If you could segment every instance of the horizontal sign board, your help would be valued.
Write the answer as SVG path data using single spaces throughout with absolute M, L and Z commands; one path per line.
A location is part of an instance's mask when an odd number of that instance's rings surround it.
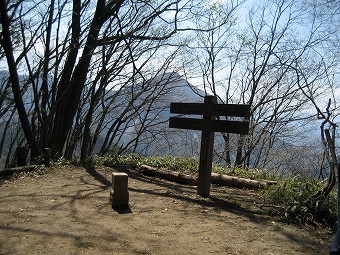
M 170 117 L 169 122 L 169 127 L 172 128 L 188 129 L 195 130 L 209 131 L 220 132 L 230 133 L 243 134 L 247 134 L 249 130 L 249 121 L 230 121 L 218 120 L 202 119 L 186 118 L 174 117 Z
M 170 103 L 170 113 L 185 114 L 203 115 L 220 116 L 230 116 L 250 118 L 250 106 L 242 104 L 216 104 L 196 103 Z

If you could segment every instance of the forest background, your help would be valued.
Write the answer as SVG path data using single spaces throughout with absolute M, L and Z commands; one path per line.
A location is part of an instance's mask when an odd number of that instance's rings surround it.
M 198 146 L 196 133 L 171 130 L 167 128 L 169 101 L 199 100 L 206 94 L 216 95 L 221 103 L 236 103 L 251 105 L 250 131 L 248 136 L 221 134 L 215 147 L 215 161 L 228 166 L 241 166 L 253 168 L 266 168 L 276 173 L 294 175 L 304 175 L 334 183 L 338 166 L 336 142 L 337 138 L 339 79 L 339 1 L 314 0 L 310 1 L 273 0 L 259 1 L 156 0 L 152 1 L 102 0 L 95 1 L 67 0 L 33 1 L 10 0 L 1 2 L 1 38 L 0 58 L 1 74 L 0 97 L 0 155 L 5 157 L 5 166 L 11 166 L 17 146 L 26 146 L 30 148 L 32 160 L 42 158 L 43 148 L 51 148 L 53 158 L 79 159 L 85 163 L 94 155 L 121 154 L 131 152 L 145 154 L 177 156 L 185 151 L 187 156 L 197 156 Z

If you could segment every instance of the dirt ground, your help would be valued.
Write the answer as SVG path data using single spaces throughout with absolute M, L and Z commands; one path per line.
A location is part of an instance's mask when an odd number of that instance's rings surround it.
M 0 254 L 177 254 L 263 254 L 267 255 L 288 254 L 326 254 L 333 235 L 329 231 L 308 226 L 301 228 L 268 216 L 256 205 L 260 201 L 252 191 L 212 186 L 211 198 L 202 198 L 196 195 L 196 187 L 182 185 L 154 178 L 149 178 L 129 172 L 130 210 L 116 212 L 110 207 L 109 196 L 112 168 L 100 167 L 89 169 L 78 167 L 63 167 L 43 174 L 31 173 L 7 180 L 0 180 Z

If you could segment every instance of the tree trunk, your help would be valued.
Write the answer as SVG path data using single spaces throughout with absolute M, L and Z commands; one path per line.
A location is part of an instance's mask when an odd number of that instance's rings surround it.
M 224 159 L 226 163 L 227 166 L 231 166 L 230 149 L 230 134 L 228 133 L 223 133 L 222 136 L 224 140 L 225 151 L 224 155 L 225 153 L 225 159 Z
M 0 157 L 2 157 L 3 153 L 4 146 L 6 142 L 7 138 L 8 140 L 8 135 L 7 131 L 9 130 L 9 127 L 12 121 L 13 115 L 14 117 L 15 109 L 14 107 L 12 110 L 12 112 L 7 120 L 3 129 L 3 131 L 0 143 Z M 9 140 L 8 141 L 9 143 Z
M 234 168 L 236 167 L 240 167 L 244 166 L 243 157 L 242 158 L 243 151 L 244 137 L 241 135 L 240 134 L 238 141 L 237 147 L 237 151 L 235 163 Z
M 65 145 L 67 137 L 72 127 L 73 121 L 78 108 L 82 92 L 85 85 L 86 80 L 88 71 L 91 61 L 94 50 L 95 51 L 97 44 L 97 40 L 100 30 L 102 26 L 109 17 L 106 10 L 105 1 L 101 0 L 97 2 L 97 5 L 93 20 L 89 31 L 83 53 L 79 61 L 79 62 L 75 68 L 67 90 L 67 98 L 64 105 L 60 103 L 56 113 L 56 119 L 54 133 L 56 134 L 53 140 L 57 144 L 56 148 L 58 153 L 62 153 L 61 152 Z M 117 12 L 121 5 L 117 5 L 115 9 Z
M 71 45 L 65 65 L 64 69 L 59 82 L 58 87 L 56 102 L 57 103 L 56 112 L 54 118 L 53 129 L 50 142 L 49 140 L 49 147 L 52 148 L 52 153 L 55 158 L 62 156 L 62 152 L 64 147 L 65 141 L 61 141 L 65 119 L 64 115 L 66 110 L 66 106 L 68 101 L 71 88 L 70 82 L 79 51 L 80 30 L 81 0 L 73 0 L 72 28 L 72 32 Z
M 1 14 L 2 38 L 0 41 L 5 53 L 7 61 L 10 74 L 10 79 L 12 87 L 12 91 L 14 96 L 16 108 L 17 109 L 21 125 L 25 135 L 25 137 L 31 149 L 31 156 L 36 157 L 40 155 L 40 150 L 37 142 L 33 134 L 27 114 L 23 101 L 20 89 L 20 85 L 19 78 L 17 71 L 16 63 L 14 57 L 12 45 L 12 41 L 10 35 L 10 21 L 7 12 L 7 1 L 0 1 Z
M 31 165 L 27 166 L 23 166 L 12 168 L 6 168 L 2 170 L 0 170 L 0 176 L 6 176 L 11 175 L 15 173 L 25 172 L 29 172 L 34 170 L 38 168 L 38 166 L 36 165 Z
M 48 82 L 49 64 L 50 48 L 52 28 L 55 0 L 51 0 L 50 7 L 49 17 L 47 26 L 46 31 L 46 38 L 44 58 L 43 69 L 41 89 L 42 90 L 41 111 L 42 115 L 41 132 L 40 146 L 43 148 L 47 147 L 49 142 L 48 140 L 49 136 L 49 132 L 51 131 L 51 123 L 50 119 L 47 114 L 48 103 L 49 97 L 49 86 Z

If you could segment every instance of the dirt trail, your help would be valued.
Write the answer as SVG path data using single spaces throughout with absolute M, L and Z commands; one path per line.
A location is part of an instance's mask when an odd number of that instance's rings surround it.
M 197 196 L 195 187 L 187 186 L 137 175 L 129 173 L 130 211 L 118 212 L 111 209 L 109 202 L 109 192 L 112 169 L 103 167 L 90 170 L 79 167 L 67 167 L 40 175 L 31 174 L 7 181 L 0 180 L 0 254 L 177 254 L 264 254 L 269 255 L 286 254 L 327 254 L 332 235 L 324 230 L 316 230 L 311 227 L 300 228 L 267 216 L 255 204 L 257 200 L 256 195 L 250 191 L 213 186 L 210 199 L 205 199 Z

